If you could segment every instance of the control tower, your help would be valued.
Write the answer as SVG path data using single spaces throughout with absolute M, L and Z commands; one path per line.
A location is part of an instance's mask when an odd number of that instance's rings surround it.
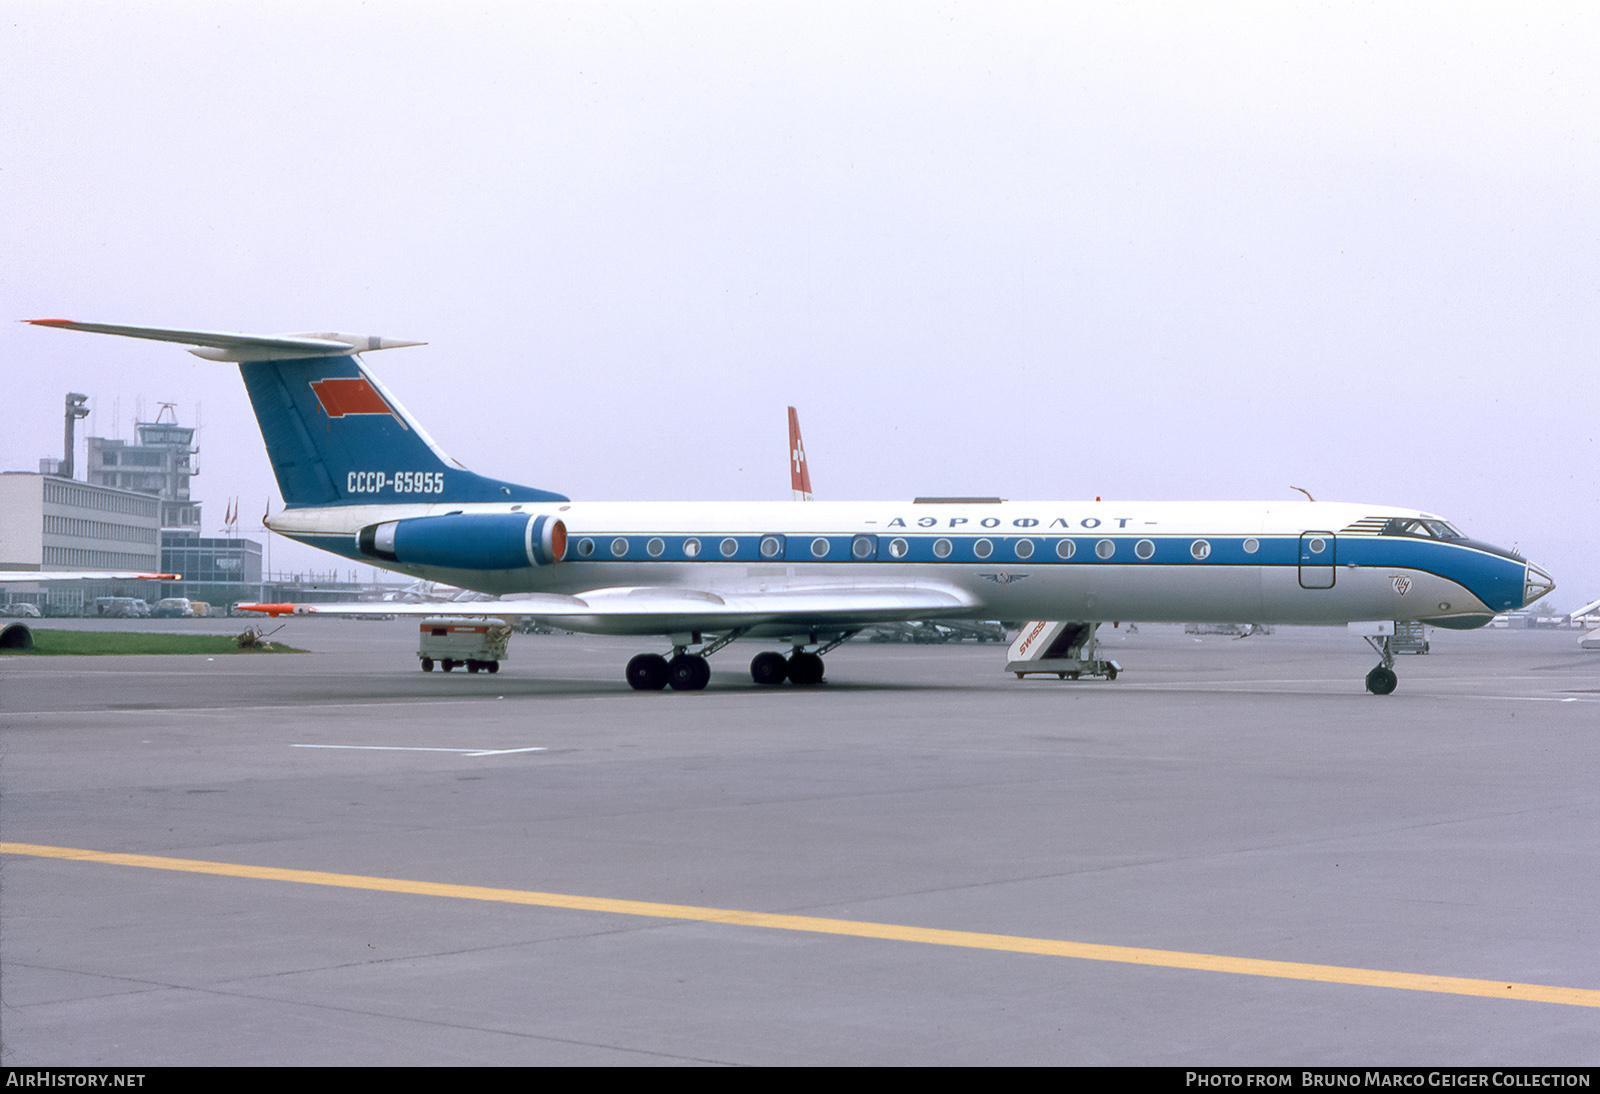
M 190 479 L 198 473 L 197 450 L 193 443 L 195 428 L 178 425 L 174 403 L 163 403 L 155 422 L 135 422 L 138 441 L 134 445 L 119 439 L 87 437 L 87 478 L 90 483 L 148 494 L 161 499 L 161 528 L 199 533 L 201 525 L 201 502 L 191 500 Z

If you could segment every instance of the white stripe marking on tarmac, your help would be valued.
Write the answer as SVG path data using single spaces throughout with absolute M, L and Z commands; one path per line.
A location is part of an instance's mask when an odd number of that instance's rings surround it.
M 489 756 L 542 751 L 546 750 L 545 746 L 493 750 L 454 748 L 401 746 L 375 746 L 320 744 L 292 744 L 291 747 L 332 749 L 441 752 L 454 753 L 469 756 Z

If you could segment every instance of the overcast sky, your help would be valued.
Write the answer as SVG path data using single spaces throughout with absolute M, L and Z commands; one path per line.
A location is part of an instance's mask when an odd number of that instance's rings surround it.
M 787 499 L 784 406 L 799 407 L 818 498 L 867 500 L 947 493 L 1057 499 L 1292 499 L 1300 495 L 1422 508 L 1524 553 L 1553 573 L 1564 610 L 1600 595 L 1600 379 L 1600 8 L 1593 4 L 415 3 L 9 3 L 0 17 L 0 468 L 28 470 L 60 452 L 63 393 L 89 393 L 93 434 L 130 437 L 135 411 L 175 401 L 186 424 L 203 417 L 200 496 L 213 535 L 233 495 L 252 519 L 282 506 L 236 371 L 165 345 L 24 327 L 34 317 L 254 332 L 342 330 L 429 342 L 369 356 L 368 363 L 446 449 L 475 470 L 588 499 Z M 337 559 L 277 540 L 273 568 L 333 568 Z

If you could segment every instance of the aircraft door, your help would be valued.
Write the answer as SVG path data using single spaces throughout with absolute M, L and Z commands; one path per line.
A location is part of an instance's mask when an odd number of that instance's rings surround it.
M 1310 531 L 1302 534 L 1299 540 L 1299 584 L 1306 589 L 1330 589 L 1334 587 L 1336 576 L 1336 537 L 1332 532 Z

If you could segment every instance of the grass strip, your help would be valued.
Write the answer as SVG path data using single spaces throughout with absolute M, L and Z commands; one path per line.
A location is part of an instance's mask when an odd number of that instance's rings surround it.
M 274 643 L 267 648 L 241 649 L 233 635 L 152 633 L 32 629 L 34 648 L 29 650 L 15 649 L 0 650 L 0 655 L 210 655 L 252 653 L 302 653 L 306 651 Z

